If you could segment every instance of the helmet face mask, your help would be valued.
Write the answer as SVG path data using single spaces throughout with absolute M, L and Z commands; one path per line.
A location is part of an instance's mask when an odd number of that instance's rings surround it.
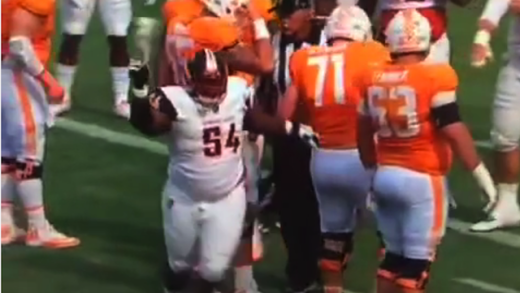
M 202 105 L 211 107 L 219 104 L 225 97 L 227 92 L 228 74 L 228 68 L 223 58 L 216 53 L 206 49 L 204 49 L 196 53 L 194 58 L 188 62 L 187 66 L 188 73 L 190 77 L 194 99 Z

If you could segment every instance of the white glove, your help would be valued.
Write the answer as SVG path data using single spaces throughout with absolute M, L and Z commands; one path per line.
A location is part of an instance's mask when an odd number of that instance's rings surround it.
M 483 163 L 480 163 L 472 172 L 473 176 L 475 179 L 481 190 L 487 198 L 487 204 L 483 211 L 488 212 L 492 210 L 496 204 L 498 197 L 496 188 L 492 178 L 489 172 Z
M 471 64 L 473 67 L 480 68 L 484 66 L 490 62 L 493 58 L 493 53 L 489 43 L 490 43 L 491 36 L 489 32 L 485 30 L 479 30 L 476 34 L 474 39 L 472 51 Z
M 291 121 L 286 121 L 286 128 L 287 134 L 292 134 L 297 136 L 301 139 L 311 147 L 314 148 L 318 148 L 319 146 L 319 138 L 317 134 L 313 131 L 312 127 L 303 124 L 290 122 Z

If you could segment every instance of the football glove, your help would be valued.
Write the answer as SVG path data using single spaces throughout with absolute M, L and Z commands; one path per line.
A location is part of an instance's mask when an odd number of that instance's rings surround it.
M 312 127 L 311 127 L 307 125 L 289 121 L 286 121 L 286 128 L 287 134 L 296 136 L 303 140 L 304 142 L 312 148 L 318 148 L 319 146 L 319 138 L 317 134 L 313 131 Z
M 138 60 L 131 60 L 129 67 L 129 73 L 130 79 L 132 83 L 132 90 L 135 97 L 142 98 L 147 96 L 148 92 L 148 85 L 150 73 L 148 65 Z
M 491 38 L 490 33 L 484 30 L 481 30 L 476 33 L 473 44 L 471 58 L 471 65 L 474 67 L 479 68 L 483 67 L 491 61 L 493 60 L 493 53 L 489 43 Z

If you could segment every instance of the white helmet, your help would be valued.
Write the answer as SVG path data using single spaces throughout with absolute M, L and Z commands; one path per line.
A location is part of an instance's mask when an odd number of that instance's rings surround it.
M 229 16 L 233 17 L 235 10 L 241 6 L 245 6 L 249 5 L 249 0 L 202 0 L 202 1 L 208 9 L 219 17 Z
M 398 12 L 389 23 L 385 31 L 387 45 L 391 53 L 423 52 L 430 50 L 431 40 L 431 27 L 427 19 L 414 9 L 408 9 Z
M 356 41 L 365 41 L 371 33 L 371 23 L 369 18 L 363 10 L 357 6 L 351 5 L 341 5 L 334 9 L 330 16 L 328 18 L 324 29 L 324 33 L 327 40 L 338 38 L 347 38 Z

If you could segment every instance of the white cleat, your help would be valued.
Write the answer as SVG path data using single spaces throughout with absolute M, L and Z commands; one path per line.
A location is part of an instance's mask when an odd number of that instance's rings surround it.
M 490 232 L 499 229 L 509 227 L 520 226 L 520 214 L 511 215 L 496 217 L 491 216 L 487 219 L 477 223 L 470 227 L 470 231 L 475 232 Z
M 131 118 L 130 117 L 130 104 L 126 101 L 119 101 L 121 102 L 117 102 L 114 106 L 114 112 L 117 116 L 127 119 Z
M 78 238 L 68 236 L 56 230 L 53 226 L 48 223 L 43 227 L 39 228 L 33 227 L 29 227 L 26 237 L 26 245 L 34 247 L 42 247 L 52 249 L 63 249 L 75 247 L 81 244 Z
M 2 245 L 8 245 L 18 241 L 23 240 L 26 235 L 26 231 L 21 228 L 20 228 L 13 224 L 2 224 Z

